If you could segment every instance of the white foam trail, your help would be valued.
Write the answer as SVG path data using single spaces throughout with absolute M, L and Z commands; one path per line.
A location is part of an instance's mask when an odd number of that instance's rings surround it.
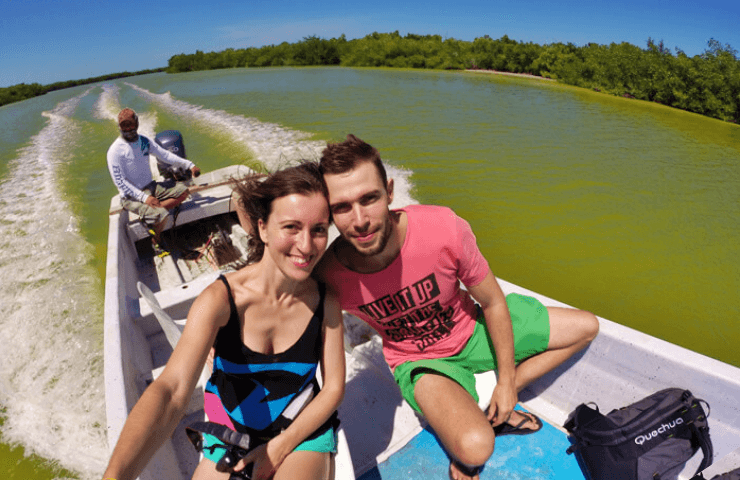
M 93 251 L 80 235 L 77 222 L 58 187 L 58 167 L 70 161 L 75 141 L 81 138 L 81 127 L 70 117 L 87 92 L 59 104 L 52 112 L 44 112 L 49 121 L 11 163 L 6 177 L 0 185 L 0 248 L 3 254 L 0 264 L 0 371 L 0 402 L 6 409 L 6 422 L 2 429 L 4 442 L 22 443 L 26 450 L 57 461 L 64 467 L 81 473 L 83 479 L 99 477 L 108 454 L 105 427 L 105 406 L 102 368 L 102 290 L 97 273 L 89 264 Z
M 206 124 L 211 128 L 216 127 L 230 134 L 234 140 L 242 144 L 255 154 L 256 159 L 262 163 L 270 170 L 274 170 L 301 159 L 320 159 L 322 149 L 326 146 L 324 142 L 307 140 L 309 133 L 293 130 L 274 123 L 262 122 L 256 119 L 233 114 L 220 110 L 210 109 L 173 98 L 170 93 L 156 94 L 134 84 L 125 84 L 141 93 L 145 98 L 178 115 Z M 410 204 L 417 203 L 410 195 L 412 185 L 409 178 L 412 172 L 390 165 L 386 165 L 388 176 L 395 180 L 395 198 L 393 206 L 397 208 Z
M 119 87 L 113 84 L 103 84 L 102 87 L 103 92 L 99 96 L 94 106 L 93 115 L 97 118 L 105 120 L 107 119 L 115 121 L 117 120 L 117 115 L 121 108 L 118 97 Z
M 411 195 L 413 185 L 410 180 L 412 173 L 411 171 L 385 163 L 386 173 L 389 179 L 393 179 L 394 183 L 394 199 L 391 208 L 400 208 L 412 204 L 416 204 L 418 203 Z
M 176 114 L 196 120 L 205 124 L 210 128 L 218 129 L 231 135 L 235 141 L 242 144 L 255 154 L 256 159 L 262 163 L 270 170 L 275 170 L 301 159 L 318 159 L 325 145 L 323 142 L 306 140 L 310 134 L 283 127 L 274 123 L 261 122 L 257 119 L 231 114 L 222 110 L 216 110 L 190 104 L 186 102 L 173 98 L 169 92 L 162 94 L 156 94 L 133 84 L 125 84 L 138 91 L 142 96 Z
M 103 91 L 95 105 L 95 114 L 96 118 L 111 120 L 117 123 L 117 118 L 118 114 L 123 107 L 120 105 L 119 94 L 120 88 L 114 84 L 104 84 L 102 87 Z M 139 133 L 153 139 L 155 135 L 155 129 L 157 122 L 157 117 L 155 112 L 136 112 L 139 119 Z

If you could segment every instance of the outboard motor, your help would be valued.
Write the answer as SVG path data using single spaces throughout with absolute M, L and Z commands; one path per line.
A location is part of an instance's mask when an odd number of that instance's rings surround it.
M 155 135 L 155 142 L 160 146 L 182 158 L 187 158 L 182 136 L 180 132 L 176 130 L 166 130 Z M 183 170 L 173 166 L 164 163 L 157 159 L 157 167 L 161 175 L 166 179 L 173 179 L 177 181 L 182 181 L 189 180 L 192 176 L 191 170 Z

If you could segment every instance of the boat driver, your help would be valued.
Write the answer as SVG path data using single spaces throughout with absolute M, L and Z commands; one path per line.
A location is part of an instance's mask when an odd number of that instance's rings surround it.
M 152 235 L 155 251 L 159 250 L 160 234 L 164 227 L 168 213 L 183 202 L 188 197 L 189 192 L 186 186 L 173 180 L 158 182 L 153 180 L 149 162 L 149 153 L 154 154 L 160 161 L 191 172 L 196 178 L 200 173 L 200 169 L 191 161 L 184 159 L 169 151 L 142 135 L 138 134 L 139 121 L 135 111 L 125 107 L 118 115 L 119 136 L 108 149 L 107 156 L 108 167 L 113 181 L 120 193 L 121 207 L 140 216 Z

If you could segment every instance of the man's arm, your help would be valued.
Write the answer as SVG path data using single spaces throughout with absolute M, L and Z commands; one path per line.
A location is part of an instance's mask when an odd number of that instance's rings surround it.
M 492 396 L 488 417 L 495 427 L 508 420 L 518 400 L 515 382 L 516 371 L 515 369 L 513 331 L 509 312 L 504 294 L 490 269 L 483 281 L 475 286 L 467 287 L 470 294 L 482 307 L 489 334 L 494 346 L 498 368 L 498 380 Z
M 124 170 L 120 163 L 120 158 L 113 148 L 110 148 L 107 154 L 107 161 L 110 175 L 115 185 L 121 194 L 126 197 L 135 199 L 141 202 L 146 202 L 148 195 L 138 188 L 126 178 Z
M 150 142 L 150 151 L 160 160 L 165 163 L 187 170 L 192 170 L 195 177 L 195 170 L 196 168 L 199 174 L 200 169 L 192 162 L 177 155 L 162 147 L 155 142 Z

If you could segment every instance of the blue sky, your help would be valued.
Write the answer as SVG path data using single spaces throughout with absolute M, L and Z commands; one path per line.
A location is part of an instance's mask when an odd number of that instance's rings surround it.
M 164 67 L 171 56 L 201 50 L 205 52 L 299 41 L 306 36 L 359 38 L 375 31 L 440 35 L 468 41 L 485 34 L 497 39 L 505 34 L 515 40 L 541 44 L 560 42 L 582 45 L 591 42 L 602 44 L 625 41 L 644 48 L 649 37 L 662 41 L 672 50 L 677 47 L 692 56 L 703 53 L 711 37 L 740 51 L 740 0 L 565 0 L 557 1 L 531 0 L 440 0 L 310 1 L 161 0 L 157 2 L 137 0 L 114 2 L 107 0 L 0 0 L 0 87 L 24 83 L 50 84 L 59 81 L 88 78 L 111 73 Z

